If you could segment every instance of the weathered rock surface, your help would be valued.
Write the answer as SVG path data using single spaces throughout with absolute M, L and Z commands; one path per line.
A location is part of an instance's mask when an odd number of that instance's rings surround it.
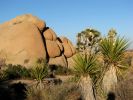
M 76 52 L 75 48 L 72 46 L 72 44 L 67 38 L 63 37 L 61 38 L 60 38 L 62 42 L 62 44 L 64 48 L 64 55 L 68 58 L 74 55 Z
M 55 41 L 57 38 L 56 34 L 52 29 L 48 28 L 49 29 L 46 29 L 43 33 L 45 39 L 48 40 Z
M 67 57 L 68 67 L 69 68 L 71 69 L 74 68 L 75 64 L 73 59 L 74 59 L 75 56 L 76 58 L 76 54 L 74 55 L 72 57 L 68 58 Z
M 0 26 L 0 52 L 2 52 L 2 55 L 6 54 L 7 63 L 26 65 L 28 64 L 29 65 L 35 61 L 32 59 L 42 58 L 46 58 L 46 54 L 44 46 L 42 39 L 42 38 L 38 29 L 34 24 L 27 22 L 24 21 L 24 22 L 16 24 L 11 26 L 6 26 L 8 27 L 2 28 Z
M 76 52 L 75 49 L 70 41 L 66 38 L 65 37 L 61 38 L 57 37 L 56 33 L 50 28 L 46 26 L 45 22 L 30 14 L 26 14 L 26 15 L 17 16 L 17 17 L 9 21 L 2 24 L 0 24 L 0 58 L 5 59 L 7 64 L 18 64 L 26 66 L 32 66 L 38 58 L 42 58 L 48 60 L 49 60 L 49 64 L 54 64 L 66 67 L 68 66 L 67 61 L 66 59 L 72 57 L 75 53 Z
M 45 22 L 37 18 L 37 17 L 30 14 L 24 14 L 26 15 L 17 16 L 17 17 L 13 19 L 8 22 L 6 22 L 1 26 L 6 26 L 4 27 L 9 26 L 10 26 L 18 24 L 24 22 L 28 22 L 34 24 L 37 28 L 38 26 L 38 28 L 41 32 L 46 26 Z
M 57 43 L 55 42 L 57 41 L 54 41 L 46 40 L 46 46 L 49 57 L 52 58 L 56 57 L 61 55 L 61 52 L 59 47 Z
M 67 67 L 67 61 L 64 55 L 62 54 L 61 56 L 54 58 L 50 58 L 49 61 L 50 66 L 51 65 L 55 65 L 65 67 Z

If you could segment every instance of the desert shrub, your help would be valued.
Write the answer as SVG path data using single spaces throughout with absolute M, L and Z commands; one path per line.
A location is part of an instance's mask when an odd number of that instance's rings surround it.
M 37 81 L 36 85 L 36 89 L 37 88 L 41 89 L 45 87 L 44 86 L 43 82 L 44 78 L 46 78 L 48 75 L 48 66 L 44 59 L 38 59 L 33 67 L 34 68 L 31 68 L 30 74 L 32 78 L 36 80 Z
M 48 74 L 48 67 L 47 63 L 43 60 L 38 59 L 36 62 L 36 63 L 33 67 L 32 69 L 31 67 L 31 73 L 30 73 L 32 78 L 36 79 L 38 81 L 43 80 Z
M 3 77 L 7 80 L 11 79 L 24 78 L 30 78 L 30 71 L 24 67 L 20 65 L 14 65 L 10 64 L 6 66 L 8 68 L 4 70 L 3 69 L 2 75 L 3 73 Z

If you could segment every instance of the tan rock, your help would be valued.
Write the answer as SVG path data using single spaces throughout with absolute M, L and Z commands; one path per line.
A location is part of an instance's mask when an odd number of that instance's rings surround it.
M 39 58 L 46 58 L 46 53 L 42 39 L 42 38 L 38 29 L 34 24 L 27 22 L 24 21 L 24 22 L 10 26 L 7 25 L 7 28 L 5 25 L 4 28 L 1 28 L 2 26 L 1 24 L 0 30 L 0 52 L 3 52 L 1 53 L 6 59 L 6 63 L 19 64 L 23 65 L 28 66 L 32 65 L 35 60 Z
M 56 33 L 51 29 L 50 28 L 46 29 L 43 33 L 43 34 L 46 40 L 48 40 L 55 41 L 57 38 Z
M 60 37 L 60 40 L 64 43 L 68 43 L 68 39 L 65 37 Z
M 71 48 L 73 55 L 76 53 L 76 50 L 72 44 L 71 41 L 68 40 L 68 43 Z
M 75 65 L 74 60 L 73 60 L 76 55 L 75 53 L 75 55 L 71 56 L 73 57 L 67 58 L 68 66 L 68 68 L 73 69 Z
M 56 40 L 56 44 L 57 43 L 59 47 L 61 52 L 64 50 L 62 43 L 58 40 Z
M 76 49 L 75 49 L 70 41 L 65 37 L 61 37 L 60 39 L 62 42 L 62 44 L 64 48 L 64 55 L 68 58 L 72 56 L 76 53 Z
M 29 22 L 37 26 L 40 31 L 42 31 L 46 26 L 45 22 L 37 18 L 37 17 L 30 14 L 24 14 L 26 15 L 17 16 L 17 17 L 13 19 L 8 22 L 3 23 L 5 24 L 5 26 L 9 25 L 10 26 L 18 24 L 24 22 Z
M 62 43 L 64 48 L 64 55 L 68 58 L 72 56 L 73 54 L 71 48 L 68 43 Z
M 57 43 L 55 42 L 57 41 L 54 41 L 46 40 L 46 46 L 49 57 L 52 58 L 56 57 L 61 55 L 61 52 L 59 47 Z
M 64 55 L 61 55 L 61 56 L 54 58 L 50 58 L 49 61 L 49 65 L 55 65 L 65 67 L 67 67 L 67 63 L 66 59 Z

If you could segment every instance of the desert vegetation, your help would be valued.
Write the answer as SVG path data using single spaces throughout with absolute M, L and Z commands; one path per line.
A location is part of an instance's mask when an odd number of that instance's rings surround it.
M 132 93 L 133 89 L 125 86 L 128 85 L 132 87 L 131 81 L 132 83 L 132 70 L 131 57 L 125 56 L 126 50 L 128 49 L 129 43 L 124 37 L 117 36 L 117 32 L 113 29 L 109 30 L 108 35 L 104 37 L 102 37 L 100 32 L 94 29 L 89 28 L 77 34 L 77 38 L 76 53 L 71 59 L 73 63 L 70 68 L 58 65 L 50 65 L 46 59 L 37 59 L 35 63 L 29 68 L 24 67 L 26 66 L 20 65 L 6 64 L 6 60 L 1 58 L 0 61 L 0 99 L 5 100 L 62 100 L 132 100 Z

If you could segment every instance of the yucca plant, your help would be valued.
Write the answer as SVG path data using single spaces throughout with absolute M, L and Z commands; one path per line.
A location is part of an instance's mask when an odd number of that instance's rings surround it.
M 93 77 L 95 73 L 96 74 L 98 72 L 97 69 L 98 69 L 96 65 L 96 57 L 94 55 L 90 55 L 84 54 L 86 55 L 78 54 L 77 54 L 75 58 L 73 58 L 75 64 L 74 69 L 75 74 L 79 76 L 80 76 L 79 84 L 81 88 L 83 97 L 85 100 L 95 100 L 93 88 L 93 82 L 91 78 L 91 74 Z
M 37 80 L 37 86 L 36 84 L 37 88 L 39 85 L 39 88 L 43 88 L 43 83 L 42 83 L 44 78 L 48 75 L 48 66 L 45 61 L 46 60 L 40 59 L 38 59 L 36 63 L 31 70 L 31 76 L 35 79 Z
M 108 93 L 114 88 L 115 88 L 116 83 L 117 85 L 118 77 L 118 72 L 120 75 L 121 71 L 122 70 L 126 69 L 126 66 L 123 66 L 122 63 L 123 58 L 125 50 L 127 49 L 129 45 L 128 41 L 123 38 L 118 37 L 114 39 L 107 38 L 103 38 L 100 44 L 102 54 L 103 54 L 105 64 L 104 69 L 105 73 L 103 74 L 103 78 L 102 82 L 103 90 L 106 92 L 104 93 Z

